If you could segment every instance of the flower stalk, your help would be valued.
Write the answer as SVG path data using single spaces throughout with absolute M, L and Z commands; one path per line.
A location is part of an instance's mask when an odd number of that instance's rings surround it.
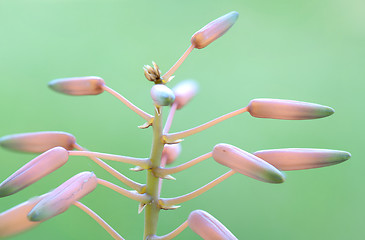
M 105 85 L 104 84 L 103 89 L 108 92 L 114 96 L 122 102 L 129 108 L 140 116 L 144 119 L 149 123 L 152 123 L 153 119 L 153 116 L 145 112 L 136 106 L 123 96 L 111 88 Z
M 184 53 L 174 65 L 162 76 L 162 79 L 167 82 L 174 73 L 180 66 L 185 60 L 187 57 L 192 51 L 195 47 L 195 45 L 193 44 L 191 44 Z
M 97 180 L 98 184 L 102 185 L 115 191 L 131 199 L 142 203 L 145 204 L 149 203 L 151 200 L 150 196 L 145 194 L 140 194 L 129 191 L 125 189 L 107 181 L 99 178 Z
M 212 188 L 236 173 L 234 170 L 231 170 L 226 173 L 215 179 L 204 186 L 192 192 L 178 197 L 172 198 L 161 198 L 160 200 L 160 204 L 162 208 L 166 208 L 170 207 L 174 205 L 180 204 L 187 201 L 199 196 L 200 195 Z
M 233 117 L 242 113 L 247 112 L 247 107 L 246 107 L 234 111 L 217 118 L 206 123 L 188 130 L 183 131 L 175 133 L 169 134 L 164 135 L 163 137 L 166 143 L 174 142 L 178 140 L 192 135 L 198 133 L 215 125 L 223 121 Z
M 97 214 L 85 205 L 78 201 L 77 201 L 72 205 L 74 205 L 79 208 L 86 213 L 91 217 L 101 226 L 116 240 L 124 240 L 124 238 L 119 235 L 114 229 Z
M 138 158 L 123 156 L 111 154 L 101 153 L 97 152 L 85 151 L 69 151 L 69 155 L 72 156 L 79 156 L 94 157 L 103 158 L 109 160 L 116 161 L 120 162 L 134 165 L 139 166 L 146 169 L 149 168 L 149 163 L 148 159 L 144 158 Z
M 180 172 L 189 168 L 211 157 L 212 157 L 212 152 L 210 152 L 198 157 L 183 164 L 179 165 L 175 167 L 167 168 L 158 168 L 154 170 L 154 174 L 159 177 L 163 178 L 164 176 Z
M 99 158 L 91 156 L 87 156 L 93 161 L 108 172 L 115 177 L 120 181 L 126 185 L 137 191 L 139 193 L 144 193 L 145 189 L 145 185 L 143 185 L 132 180 L 122 174 L 103 161 Z M 87 151 L 87 149 L 86 149 L 81 146 L 77 144 L 76 143 L 75 148 L 78 150 L 83 151 Z
M 187 219 L 184 223 L 183 223 L 177 228 L 171 232 L 165 235 L 161 236 L 153 236 L 147 239 L 148 240 L 170 240 L 174 238 L 178 235 L 189 226 L 188 223 Z

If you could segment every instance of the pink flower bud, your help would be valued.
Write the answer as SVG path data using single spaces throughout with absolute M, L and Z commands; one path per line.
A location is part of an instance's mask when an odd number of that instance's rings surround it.
M 253 154 L 258 157 L 259 157 L 279 169 L 285 171 L 306 169 L 323 167 L 337 164 L 347 160 L 351 157 L 350 153 L 343 151 L 323 149 L 317 149 L 295 148 L 289 148 L 287 149 L 278 149 L 266 150 L 258 151 Z
M 60 147 L 56 147 L 51 149 L 35 158 L 22 167 L 17 171 L 0 184 L 0 197 L 4 197 L 15 193 L 34 183 L 49 174 L 56 170 L 67 162 L 68 158 L 68 151 Z
M 23 232 L 36 226 L 41 222 L 33 222 L 29 220 L 27 216 L 31 209 L 42 199 L 47 195 L 41 195 L 43 196 L 33 198 L 0 214 L 0 238 L 10 237 L 11 236 Z
M 196 210 L 192 212 L 191 212 L 188 218 L 188 224 L 191 229 L 201 237 L 205 240 L 237 240 L 237 238 L 221 223 L 218 220 L 208 213 L 202 210 Z
M 191 39 L 191 43 L 195 46 L 193 47 L 200 49 L 205 47 L 220 37 L 227 31 L 231 28 L 238 18 L 239 15 L 238 12 L 233 11 L 209 23 L 201 29 L 194 34 Z
M 69 95 L 95 95 L 103 93 L 104 91 L 103 87 L 105 84 L 104 80 L 102 78 L 93 76 L 89 76 L 87 77 L 80 77 L 68 78 L 56 79 L 50 82 L 49 85 L 50 88 L 58 92 Z
M 179 155 L 181 151 L 181 145 L 179 144 L 165 144 L 162 154 L 162 157 L 166 157 L 166 164 L 170 164 L 174 162 L 177 158 Z
M 28 215 L 28 218 L 32 221 L 43 221 L 62 213 L 68 209 L 75 201 L 77 201 L 91 192 L 96 188 L 97 184 L 97 179 L 94 173 L 90 172 L 83 172 L 74 176 L 52 191 L 33 208 Z
M 8 135 L 0 138 L 0 144 L 2 147 L 17 151 L 39 153 L 44 152 L 52 148 L 59 146 L 71 151 L 74 147 L 76 140 L 74 136 L 68 133 L 63 132 L 51 131 L 46 131 L 44 132 L 37 132 L 27 133 Z
M 159 106 L 167 106 L 174 102 L 175 98 L 175 96 L 171 89 L 166 86 L 162 84 L 155 84 L 151 89 L 151 96 L 155 104 Z
M 180 109 L 190 101 L 196 94 L 198 90 L 198 85 L 195 81 L 191 80 L 187 80 L 178 84 L 172 89 L 175 95 L 175 99 L 174 103 L 178 104 L 177 105 L 177 109 Z
M 333 114 L 334 110 L 329 107 L 317 104 L 297 101 L 290 100 L 272 99 L 254 99 L 249 103 L 248 108 L 249 113 L 254 117 L 261 118 L 281 119 L 290 120 L 301 120 L 321 118 L 329 116 Z
M 283 174 L 277 169 L 268 163 L 256 156 L 238 148 L 228 144 L 222 144 L 222 143 L 215 146 L 213 150 L 213 158 L 219 163 L 232 169 L 233 170 L 250 177 L 264 182 L 275 183 L 280 183 L 284 182 L 285 178 Z

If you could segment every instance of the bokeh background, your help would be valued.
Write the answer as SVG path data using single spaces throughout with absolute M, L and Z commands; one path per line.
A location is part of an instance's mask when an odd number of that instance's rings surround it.
M 177 113 L 171 131 L 187 129 L 244 106 L 253 98 L 267 97 L 308 101 L 333 107 L 337 112 L 329 118 L 305 121 L 294 121 L 255 119 L 248 114 L 238 116 L 196 135 L 186 138 L 182 145 L 183 151 L 177 165 L 210 151 L 216 143 L 230 143 L 251 152 L 262 149 L 296 147 L 323 148 L 345 150 L 353 153 L 350 161 L 332 167 L 287 173 L 287 182 L 279 185 L 268 184 L 237 174 L 201 196 L 184 204 L 179 210 L 161 212 L 158 230 L 160 235 L 168 233 L 183 222 L 191 211 L 197 209 L 206 210 L 222 222 L 240 239 L 322 240 L 365 239 L 364 149 L 365 27 L 365 2 L 361 0 L 226 0 L 193 1 L 55 0 L 2 0 L 0 4 L 0 62 L 1 76 L 0 99 L 1 104 L 0 135 L 49 130 L 59 130 L 73 133 L 81 145 L 95 151 L 140 157 L 149 156 L 152 129 L 141 130 L 136 127 L 144 121 L 108 93 L 97 96 L 72 97 L 52 92 L 46 84 L 54 78 L 96 75 L 104 78 L 107 84 L 148 112 L 154 111 L 149 93 L 152 84 L 144 78 L 142 66 L 154 60 L 164 72 L 176 61 L 189 45 L 190 36 L 208 22 L 233 10 L 240 12 L 240 19 L 227 34 L 206 48 L 194 51 L 177 72 L 171 86 L 185 79 L 192 78 L 199 82 L 200 92 L 190 104 Z M 143 214 L 137 215 L 137 203 L 101 186 L 81 201 L 99 214 L 126 239 L 141 239 L 143 232 Z M 111 239 L 108 234 L 89 217 L 74 206 L 68 211 L 13 239 Z M 99 177 L 118 183 L 115 179 L 87 158 L 73 156 L 64 167 L 15 195 L 0 199 L 1 212 L 32 197 L 49 191 L 80 171 L 93 170 Z M 228 170 L 210 159 L 182 173 L 175 174 L 176 182 L 164 182 L 163 197 L 172 197 L 191 192 L 222 174 Z M 0 179 L 4 179 L 35 156 L 0 149 L 1 162 Z M 112 166 L 128 176 L 141 182 L 145 182 L 145 173 L 134 173 L 128 170 L 132 166 L 111 162 Z M 188 228 L 177 239 L 200 239 Z

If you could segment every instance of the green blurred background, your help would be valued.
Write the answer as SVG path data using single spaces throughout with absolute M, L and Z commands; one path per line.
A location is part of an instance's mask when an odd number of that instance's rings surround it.
M 365 2 L 361 0 L 227 0 L 193 1 L 53 0 L 2 0 L 0 4 L 0 55 L 1 77 L 0 100 L 1 104 L 0 135 L 49 130 L 59 130 L 73 133 L 81 145 L 95 151 L 140 157 L 149 156 L 152 129 L 141 130 L 136 127 L 144 121 L 107 93 L 97 96 L 73 97 L 51 92 L 46 85 L 54 78 L 95 75 L 103 77 L 107 84 L 148 112 L 153 112 L 149 91 L 152 85 L 144 78 L 142 66 L 154 60 L 164 72 L 176 61 L 189 45 L 190 36 L 208 22 L 233 10 L 240 12 L 239 20 L 227 34 L 206 48 L 194 51 L 178 71 L 170 87 L 187 78 L 196 79 L 200 85 L 200 92 L 190 104 L 177 113 L 171 131 L 187 129 L 244 106 L 253 98 L 267 97 L 308 101 L 333 107 L 337 112 L 329 118 L 310 121 L 294 121 L 255 119 L 247 114 L 240 115 L 203 132 L 185 139 L 182 153 L 176 165 L 210 151 L 216 143 L 230 143 L 251 152 L 262 149 L 296 147 L 323 148 L 345 150 L 352 153 L 352 159 L 340 165 L 304 171 L 287 172 L 287 181 L 279 186 L 263 183 L 238 174 L 199 197 L 184 204 L 179 210 L 161 212 L 158 234 L 166 234 L 182 223 L 192 210 L 201 209 L 209 212 L 223 223 L 240 239 L 262 240 L 267 239 L 296 240 L 313 239 L 364 239 L 365 202 L 364 183 L 364 124 L 365 30 Z M 143 214 L 137 215 L 137 203 L 101 186 L 81 201 L 99 214 L 126 239 L 143 239 Z M 13 239 L 112 239 L 89 216 L 72 206 L 68 211 Z M 100 177 L 118 183 L 87 158 L 73 156 L 63 168 L 15 195 L 0 199 L 0 213 L 34 196 L 47 192 L 78 172 L 92 170 Z M 175 174 L 176 182 L 164 182 L 162 197 L 172 197 L 187 193 L 207 183 L 228 170 L 210 159 L 182 173 Z M 4 179 L 35 156 L 0 149 L 1 162 L 0 179 Z M 145 183 L 145 172 L 135 173 L 128 170 L 130 166 L 110 162 L 112 166 L 128 176 Z M 200 239 L 188 228 L 177 239 Z

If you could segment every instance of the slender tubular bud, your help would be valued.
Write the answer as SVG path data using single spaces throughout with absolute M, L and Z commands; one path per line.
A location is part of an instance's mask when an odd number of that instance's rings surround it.
M 222 144 L 222 143 L 215 146 L 213 150 L 213 158 L 219 163 L 230 168 L 235 171 L 250 177 L 264 182 L 273 183 L 280 183 L 284 182 L 285 178 L 283 174 L 277 169 L 275 167 L 256 156 L 234 146 L 227 144 Z
M 44 152 L 52 148 L 59 146 L 69 150 L 75 149 L 74 148 L 76 141 L 74 136 L 68 133 L 55 131 L 45 131 L 43 132 L 37 132 L 25 133 L 9 135 L 0 138 L 0 146 L 11 150 L 25 152 L 39 153 Z
M 104 92 L 104 88 L 102 87 L 106 84 L 102 78 L 93 76 L 88 76 L 86 77 L 78 77 L 68 78 L 56 79 L 52 81 L 49 83 L 49 87 L 55 91 L 65 94 L 70 95 L 96 95 L 100 94 Z
M 231 28 L 238 18 L 239 15 L 238 12 L 233 11 L 209 23 L 201 29 L 194 34 L 191 39 L 191 42 L 195 47 L 196 48 L 200 49 L 205 47 L 220 37 Z
M 21 190 L 53 172 L 62 166 L 67 162 L 68 158 L 68 151 L 60 147 L 56 147 L 51 149 L 30 161 L 0 184 L 0 197 L 4 197 L 15 193 Z
M 155 84 L 151 89 L 151 96 L 155 104 L 159 106 L 167 106 L 174 102 L 175 98 L 173 91 L 166 86 L 162 84 Z
M 90 172 L 83 172 L 76 175 L 68 180 L 52 191 L 43 199 L 29 212 L 28 217 L 31 221 L 43 221 L 62 213 L 68 209 L 74 203 L 91 192 L 96 188 L 97 184 L 97 179 L 94 173 Z
M 37 226 L 41 222 L 33 222 L 28 219 L 27 215 L 32 208 L 42 199 L 47 195 L 41 195 L 43 196 L 35 197 L 0 214 L 0 238 L 10 237 Z
M 323 149 L 294 148 L 290 148 L 286 149 L 275 149 L 258 151 L 254 153 L 254 155 L 264 160 L 279 169 L 285 171 L 307 169 L 316 168 L 334 165 L 343 162 L 347 160 L 351 157 L 350 153 L 344 151 Z
M 329 116 L 333 114 L 334 110 L 330 107 L 317 104 L 297 101 L 290 100 L 274 99 L 255 99 L 251 100 L 248 106 L 248 111 L 253 117 L 262 118 L 280 119 L 289 120 L 301 120 L 321 118 Z
M 170 164 L 174 162 L 177 158 L 179 155 L 181 151 L 181 144 L 165 144 L 164 147 L 162 154 L 162 158 L 165 157 L 166 157 L 166 164 Z
M 198 90 L 198 85 L 195 81 L 191 80 L 186 80 L 178 84 L 172 89 L 175 95 L 175 99 L 174 104 L 177 104 L 177 109 L 180 109 L 188 103 L 196 94 Z
M 237 240 L 237 239 L 224 225 L 211 215 L 205 211 L 201 210 L 196 210 L 192 212 L 191 212 L 188 218 L 188 224 L 191 229 L 201 237 L 205 240 Z

